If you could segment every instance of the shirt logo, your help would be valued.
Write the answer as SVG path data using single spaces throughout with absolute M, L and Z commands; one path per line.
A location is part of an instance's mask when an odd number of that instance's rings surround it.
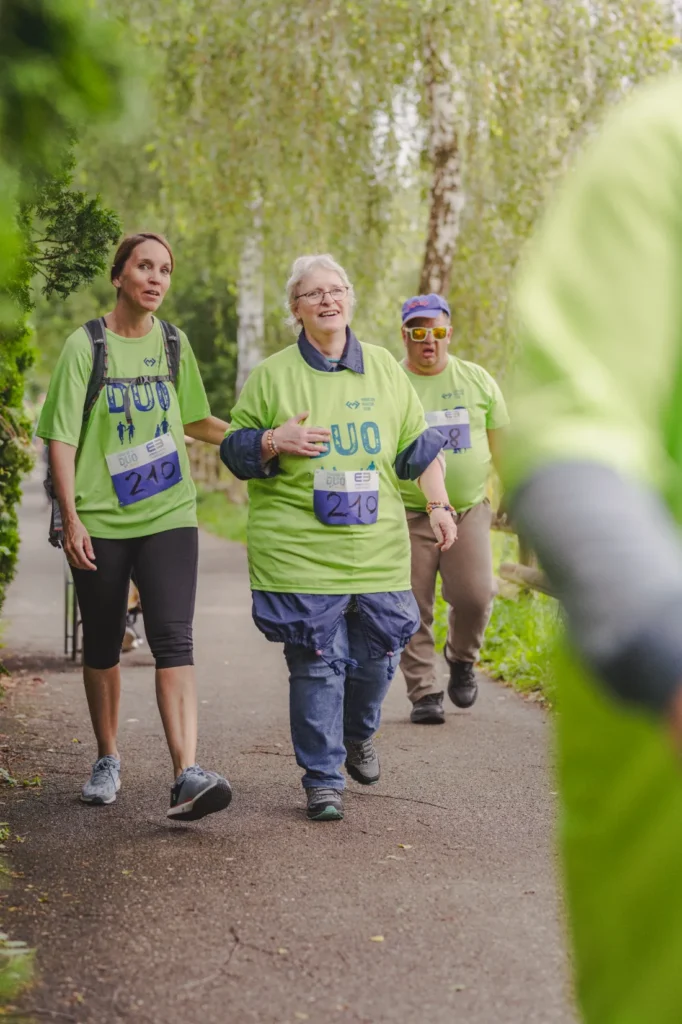
M 145 365 L 149 366 L 150 367 L 154 366 L 156 363 L 156 359 L 154 358 L 145 358 L 144 361 Z
M 348 401 L 345 403 L 348 408 L 353 409 L 358 409 L 360 406 L 360 402 L 356 400 L 355 402 Z
M 452 399 L 457 399 L 462 398 L 464 393 L 462 389 L 456 389 L 448 393 L 444 393 L 440 396 L 445 400 Z

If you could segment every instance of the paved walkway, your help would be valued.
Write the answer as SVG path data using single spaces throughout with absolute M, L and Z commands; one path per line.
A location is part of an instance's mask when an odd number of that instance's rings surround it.
M 76 797 L 95 754 L 79 676 L 61 660 L 63 562 L 46 543 L 46 511 L 39 484 L 30 482 L 22 511 L 23 546 L 20 570 L 6 605 L 6 642 L 25 680 L 13 688 L 0 724 L 11 770 L 21 780 L 41 774 L 42 789 L 1 789 L 2 815 L 23 840 L 7 842 L 14 870 L 23 873 L 3 901 L 13 934 L 37 945 L 41 982 L 27 1002 L 43 1020 L 143 1024 L 325 1024 L 329 1022 L 423 1024 L 570 1024 L 574 1019 L 566 994 L 566 971 L 551 843 L 554 812 L 544 712 L 502 688 L 486 682 L 473 713 L 450 711 L 445 727 L 411 727 L 400 677 L 389 694 L 379 740 L 384 776 L 370 793 L 351 783 L 343 823 L 312 824 L 304 818 L 302 793 L 288 735 L 286 674 L 280 648 L 265 641 L 252 625 L 245 555 L 241 548 L 204 534 L 195 631 L 200 692 L 200 760 L 230 777 L 236 795 L 229 811 L 192 825 L 174 826 L 165 817 L 171 775 L 154 697 L 149 654 L 126 655 L 120 744 L 124 760 L 123 789 L 111 808 L 86 808 Z

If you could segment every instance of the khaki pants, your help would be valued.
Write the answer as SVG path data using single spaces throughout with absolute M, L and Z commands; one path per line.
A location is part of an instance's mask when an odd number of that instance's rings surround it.
M 443 554 L 438 548 L 426 513 L 406 511 L 411 543 L 411 585 L 421 613 L 421 626 L 403 652 L 400 665 L 407 684 L 408 697 L 413 703 L 428 694 L 443 691 L 442 670 L 438 668 L 434 646 L 433 627 L 436 578 L 439 570 L 442 578 L 443 597 L 450 607 L 446 653 L 448 660 L 476 662 L 490 615 L 494 589 L 490 532 L 492 513 L 488 500 L 457 516 L 458 537 L 451 549 Z

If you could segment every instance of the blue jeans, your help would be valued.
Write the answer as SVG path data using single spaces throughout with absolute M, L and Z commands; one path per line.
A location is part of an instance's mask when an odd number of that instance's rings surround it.
M 307 648 L 286 643 L 284 650 L 290 674 L 290 726 L 297 763 L 305 772 L 302 781 L 304 788 L 325 787 L 342 790 L 346 784 L 341 769 L 346 757 L 344 738 L 359 741 L 372 737 L 379 727 L 381 707 L 399 662 L 400 652 L 371 659 L 359 613 L 347 612 L 342 618 L 332 642 L 321 656 Z

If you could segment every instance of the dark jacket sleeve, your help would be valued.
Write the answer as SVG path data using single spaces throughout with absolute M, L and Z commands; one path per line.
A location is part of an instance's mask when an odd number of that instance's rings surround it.
M 682 680 L 682 544 L 679 532 L 666 507 L 656 496 L 601 464 L 576 462 L 551 465 L 541 470 L 511 498 L 511 515 L 519 530 L 535 550 L 566 611 L 569 630 L 576 645 L 590 667 L 618 697 L 663 713 Z
M 438 430 L 434 428 L 427 428 L 420 436 L 401 452 L 397 456 L 394 463 L 396 473 L 399 479 L 408 480 L 416 480 L 434 460 L 446 442 Z
M 279 471 L 278 458 L 273 459 L 264 465 L 261 456 L 261 440 L 266 430 L 246 427 L 234 431 L 224 438 L 220 447 L 220 453 L 221 459 L 235 477 L 242 480 L 258 478 L 266 478 L 276 475 Z

